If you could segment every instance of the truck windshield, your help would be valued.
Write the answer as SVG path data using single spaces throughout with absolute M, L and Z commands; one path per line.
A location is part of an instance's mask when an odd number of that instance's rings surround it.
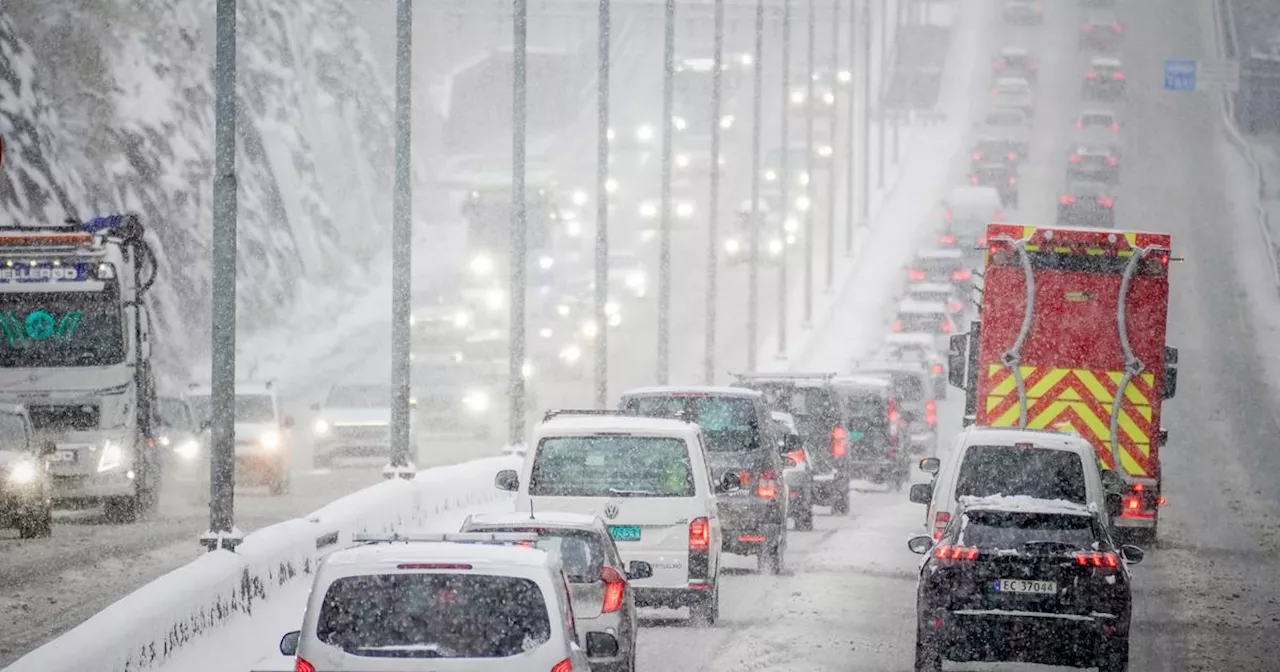
M 125 340 L 120 306 L 113 292 L 68 292 L 64 293 L 0 293 L 0 366 L 10 368 L 105 366 L 122 363 L 125 357 Z

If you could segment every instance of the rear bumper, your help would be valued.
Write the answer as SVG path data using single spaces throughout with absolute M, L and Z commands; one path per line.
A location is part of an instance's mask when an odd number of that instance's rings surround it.
M 781 539 L 786 529 L 785 522 L 778 522 L 770 521 L 741 526 L 727 522 L 723 524 L 723 536 L 722 549 L 726 552 L 742 555 L 756 555 Z
M 1129 627 L 1112 614 L 1083 615 L 999 610 L 956 610 L 922 615 L 920 626 L 921 635 L 932 640 L 946 659 L 957 662 L 1012 662 L 1083 667 L 1093 666 L 1109 642 L 1125 639 Z M 941 628 L 937 627 L 937 618 L 941 618 Z
M 709 598 L 712 593 L 710 584 L 705 584 L 704 588 L 635 588 L 635 603 L 637 607 L 651 607 L 674 608 L 686 607 L 696 605 Z

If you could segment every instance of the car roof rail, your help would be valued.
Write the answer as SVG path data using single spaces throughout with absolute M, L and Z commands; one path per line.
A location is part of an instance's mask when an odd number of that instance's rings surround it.
M 687 411 L 679 411 L 673 416 L 661 416 L 644 414 L 628 409 L 550 409 L 544 414 L 543 423 L 561 415 L 574 416 L 616 416 L 659 419 L 672 419 L 690 423 L 695 422 Z
M 779 372 L 775 373 L 761 372 L 753 372 L 751 373 L 730 373 L 731 376 L 740 380 L 779 379 L 790 380 L 817 379 L 829 381 L 837 375 L 835 372 Z
M 372 533 L 357 533 L 352 535 L 352 543 L 362 545 L 400 543 L 462 543 L 508 545 L 535 541 L 539 538 L 533 533 L 513 533 L 509 532 L 477 533 L 402 533 L 395 532 L 378 534 Z

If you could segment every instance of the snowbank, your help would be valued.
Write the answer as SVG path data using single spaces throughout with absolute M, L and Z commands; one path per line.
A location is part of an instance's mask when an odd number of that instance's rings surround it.
M 92 661 L 94 670 L 130 672 L 161 667 L 182 649 L 269 608 L 277 597 L 304 591 L 319 560 L 330 551 L 349 544 L 352 533 L 385 531 L 406 526 L 429 527 L 442 515 L 473 509 L 509 496 L 493 488 L 493 474 L 500 469 L 518 467 L 518 457 L 493 457 L 453 466 L 422 470 L 413 481 L 394 480 L 374 485 L 337 500 L 306 517 L 283 522 L 249 534 L 235 553 L 224 551 L 213 552 L 142 587 L 78 626 L 18 660 L 7 672 L 69 672 L 85 669 L 85 661 Z

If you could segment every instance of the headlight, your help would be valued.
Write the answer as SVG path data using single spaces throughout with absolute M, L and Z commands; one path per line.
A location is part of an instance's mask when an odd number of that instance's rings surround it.
M 607 140 L 611 141 L 615 139 L 616 135 L 615 130 L 611 127 L 607 129 L 606 136 Z
M 171 446 L 171 439 L 167 436 L 161 436 L 158 440 L 161 446 L 166 447 Z
M 796 90 L 791 93 L 790 98 L 790 102 L 794 105 L 803 105 L 806 99 L 806 92 L 802 90 Z
M 613 193 L 617 191 L 619 187 L 619 184 L 617 180 L 613 178 L 608 178 L 605 183 L 605 188 L 608 193 Z
M 409 324 L 411 327 L 416 325 L 416 320 L 415 316 L 411 315 L 409 317 Z
M 778 179 L 778 175 L 776 171 L 769 169 L 771 170 L 766 170 L 764 176 L 766 181 L 775 181 Z
M 835 104 L 835 97 L 834 93 L 830 92 L 823 93 L 823 100 L 826 105 L 831 106 Z
M 739 253 L 741 249 L 741 244 L 739 240 L 735 239 L 730 239 L 725 242 L 725 249 L 728 254 L 735 255 Z
M 642 143 L 647 143 L 653 140 L 655 133 L 653 126 L 647 125 L 642 125 L 636 129 L 636 139 Z
M 469 267 L 473 274 L 482 277 L 486 277 L 494 271 L 495 264 L 493 258 L 483 253 L 472 258 L 469 264 Z
M 675 155 L 675 163 L 678 168 L 687 168 L 690 164 L 691 160 L 689 155 L 682 153 Z
M 784 222 L 784 231 L 791 233 L 796 233 L 799 229 L 799 220 L 793 216 L 788 216 Z
M 581 349 L 575 345 L 570 345 L 560 351 L 559 358 L 566 363 L 573 364 L 580 360 L 582 353 Z
M 810 199 L 806 196 L 800 196 L 796 198 L 795 205 L 796 209 L 802 212 L 807 212 L 811 205 Z
M 772 238 L 768 244 L 768 251 L 771 256 L 777 256 L 782 253 L 784 246 L 783 241 L 777 238 Z
M 597 323 L 593 320 L 588 320 L 581 326 L 581 332 L 584 337 L 588 339 L 595 339 L 598 335 L 599 329 Z
M 640 206 L 639 211 L 640 216 L 647 219 L 651 219 L 657 216 L 658 212 L 658 206 L 651 202 L 645 202 Z
M 589 198 L 587 194 L 584 190 L 579 189 L 574 191 L 572 195 L 572 201 L 576 206 L 581 207 L 587 203 Z
M 837 79 L 842 83 L 848 83 L 852 81 L 852 73 L 847 70 L 843 70 L 838 72 Z
M 675 129 L 679 131 L 685 130 L 687 126 L 687 122 L 684 118 L 677 116 L 672 116 L 672 123 Z
M 470 314 L 466 312 L 460 312 L 455 315 L 453 320 L 455 327 L 462 329 L 468 327 L 470 324 L 472 319 Z
M 612 327 L 616 327 L 620 325 L 622 318 L 620 313 L 614 313 L 608 315 L 606 319 L 608 326 Z
M 556 306 L 557 315 L 562 316 L 568 316 L 571 310 L 569 306 L 564 304 L 560 304 Z
M 99 460 L 98 471 L 103 472 L 118 468 L 123 463 L 123 448 L 121 444 L 113 440 L 107 440 L 104 444 Z
M 554 258 L 547 256 L 541 256 L 538 261 L 540 269 L 544 270 L 548 270 L 553 267 L 555 262 Z
M 324 435 L 328 434 L 331 428 L 329 423 L 322 418 L 316 420 L 313 427 L 314 433 L 317 435 Z
M 818 146 L 817 151 L 818 155 L 824 158 L 828 158 L 832 156 L 833 152 L 832 146 L 828 145 L 823 145 L 819 147 Z
M 677 205 L 676 212 L 677 216 L 683 219 L 687 219 L 693 216 L 694 212 L 694 204 L 687 202 L 682 202 Z
M 464 407 L 469 411 L 475 413 L 482 413 L 488 410 L 490 403 L 490 399 L 487 393 L 483 391 L 472 391 L 465 395 L 462 400 Z
M 281 437 L 279 432 L 275 430 L 269 430 L 258 437 L 258 444 L 269 451 L 275 451 L 280 447 L 281 441 Z
M 720 127 L 723 129 L 730 129 L 733 125 L 735 121 L 735 117 L 732 115 L 723 115 L 720 120 Z
M 799 184 L 803 186 L 807 186 L 810 181 L 810 177 L 808 173 L 802 171 L 797 177 Z
M 38 478 L 39 470 L 37 466 L 33 461 L 27 460 L 22 460 L 13 464 L 8 477 L 9 484 L 21 486 L 31 484 Z
M 604 307 L 605 314 L 610 316 L 615 315 L 620 313 L 620 308 L 619 304 L 615 301 L 611 300 L 607 300 Z
M 633 271 L 627 275 L 626 280 L 627 286 L 633 289 L 637 289 L 643 287 L 646 283 L 646 277 L 644 273 L 639 271 Z
M 754 57 L 750 54 L 742 54 L 740 57 L 740 61 L 741 65 L 748 67 L 752 66 L 754 63 Z
M 550 339 L 553 335 L 552 329 L 544 327 L 539 330 L 539 336 L 544 339 Z
M 505 304 L 505 295 L 502 289 L 494 289 L 487 293 L 485 299 L 486 305 L 490 310 L 495 311 L 501 310 Z
M 647 228 L 642 230 L 640 234 L 641 242 L 647 243 L 653 241 L 657 236 L 657 231 L 651 228 Z
M 567 236 L 576 238 L 581 236 L 582 232 L 582 226 L 580 222 L 576 221 L 568 221 L 565 225 L 565 232 Z
M 531 362 L 525 361 L 522 365 L 521 371 L 522 373 L 522 378 L 529 379 L 533 377 L 535 372 L 534 367 Z
M 195 459 L 199 453 L 199 443 L 193 439 L 189 439 L 176 447 L 174 453 L 184 460 L 190 461 Z
M 786 236 L 786 243 L 788 246 L 796 244 L 797 240 L 797 236 L 793 233 L 788 233 Z

